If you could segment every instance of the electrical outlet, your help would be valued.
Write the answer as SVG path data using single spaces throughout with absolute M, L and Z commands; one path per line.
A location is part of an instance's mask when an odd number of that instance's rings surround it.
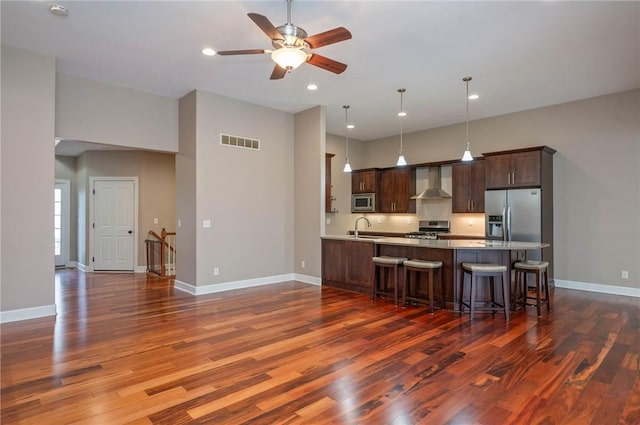
M 331 224 L 331 218 L 327 218 L 326 220 L 326 224 Z
M 181 219 L 178 219 L 177 222 L 177 227 L 180 228 L 181 226 Z
M 154 224 L 158 224 L 159 223 L 159 219 L 158 218 L 154 218 L 153 221 Z
M 627 271 L 621 271 L 621 278 L 624 279 L 629 279 L 629 272 Z
M 407 220 L 407 225 L 411 225 L 412 224 L 412 220 L 413 219 L 409 218 Z
M 220 268 L 216 267 L 214 269 L 214 276 L 218 276 L 219 274 L 219 269 Z
M 305 268 L 305 264 L 306 265 L 304 260 L 302 260 L 301 263 L 301 268 Z
M 210 228 L 211 226 L 211 220 L 203 220 L 203 228 Z
M 382 219 L 380 217 L 377 219 L 377 223 L 380 224 L 382 223 Z

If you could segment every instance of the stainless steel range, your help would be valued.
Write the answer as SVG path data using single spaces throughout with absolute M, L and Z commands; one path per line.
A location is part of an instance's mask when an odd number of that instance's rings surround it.
M 410 232 L 404 235 L 406 238 L 417 239 L 427 239 L 434 240 L 438 239 L 438 234 L 443 233 L 449 233 L 450 229 L 450 222 L 447 220 L 419 220 L 419 230 L 415 232 Z

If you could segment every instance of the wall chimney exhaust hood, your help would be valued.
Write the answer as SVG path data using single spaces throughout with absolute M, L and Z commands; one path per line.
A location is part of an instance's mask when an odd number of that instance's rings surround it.
M 428 169 L 428 187 L 423 191 L 411 197 L 411 199 L 423 199 L 423 200 L 451 198 L 451 195 L 442 189 L 441 182 L 441 166 L 429 166 Z

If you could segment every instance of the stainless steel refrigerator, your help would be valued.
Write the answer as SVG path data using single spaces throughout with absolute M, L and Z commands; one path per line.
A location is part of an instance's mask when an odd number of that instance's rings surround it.
M 525 189 L 489 190 L 485 191 L 485 227 L 487 239 L 499 239 L 507 241 L 542 242 L 542 190 L 538 188 Z M 541 250 L 527 251 L 527 260 L 542 260 Z

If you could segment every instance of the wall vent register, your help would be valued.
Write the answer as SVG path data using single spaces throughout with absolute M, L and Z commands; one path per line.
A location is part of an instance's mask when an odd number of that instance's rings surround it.
M 220 144 L 226 146 L 244 148 L 249 149 L 260 150 L 260 140 L 231 135 L 220 133 Z

